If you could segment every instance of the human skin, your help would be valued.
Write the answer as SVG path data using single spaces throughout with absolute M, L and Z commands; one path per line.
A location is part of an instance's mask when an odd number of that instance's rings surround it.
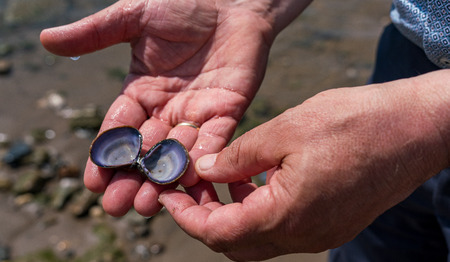
M 212 249 L 238 261 L 265 259 L 288 253 L 305 252 L 317 252 L 336 247 L 352 239 L 382 213 L 405 198 L 424 182 L 449 164 L 450 90 L 447 85 L 450 80 L 450 71 L 443 70 L 418 77 L 377 85 L 329 90 L 319 94 L 238 138 L 220 153 L 201 157 L 196 164 L 197 173 L 205 180 L 228 184 L 234 203 L 224 205 L 216 201 L 198 203 L 187 194 L 174 190 L 163 191 L 160 200 L 178 223 L 187 233 L 203 242 Z M 259 188 L 251 182 L 250 177 L 268 170 L 267 184 Z
M 180 1 L 134 0 L 121 0 L 106 9 L 72 24 L 45 30 L 41 33 L 41 42 L 50 52 L 64 56 L 77 56 L 96 51 L 121 42 L 129 42 L 132 49 L 132 59 L 123 90 L 108 110 L 100 131 L 119 126 L 128 125 L 138 128 L 143 135 L 143 146 L 145 150 L 166 137 L 179 139 L 189 150 L 192 164 L 203 154 L 219 152 L 229 141 L 237 124 L 254 96 L 263 78 L 269 50 L 275 36 L 280 31 L 305 8 L 309 1 L 232 1 L 228 0 L 208 1 L 185 0 Z M 140 174 L 98 168 L 88 159 L 83 180 L 87 188 L 95 192 L 104 192 L 103 203 L 104 210 L 114 216 L 123 216 L 133 206 L 142 216 L 153 216 L 163 207 L 157 200 L 160 192 L 177 185 L 160 186 L 145 180 Z M 191 195 L 210 200 L 218 199 L 211 184 L 201 183 L 191 164 L 186 173 L 179 181 Z M 198 131 L 188 126 L 175 126 L 182 122 L 192 123 L 200 127 Z
M 164 205 L 181 228 L 213 249 L 235 260 L 263 259 L 291 252 L 316 252 L 337 246 L 351 239 L 381 213 L 403 199 L 428 178 L 448 165 L 449 93 L 446 84 L 450 81 L 447 70 L 380 85 L 326 91 L 245 134 L 217 155 L 207 155 L 190 168 L 180 183 L 186 187 L 186 193 L 170 189 L 176 186 L 159 186 L 145 180 L 138 174 L 99 169 L 88 160 L 84 179 L 86 186 L 94 192 L 104 192 L 103 208 L 113 216 L 122 216 L 133 206 L 144 216 L 153 216 Z M 131 42 L 133 57 L 123 91 L 108 111 L 101 130 L 122 125 L 133 125 L 144 134 L 144 147 L 148 148 L 156 142 L 167 137 L 177 138 L 189 148 L 193 164 L 203 155 L 218 152 L 225 146 L 262 80 L 269 49 L 275 36 L 297 15 L 305 8 L 309 1 L 179 1 L 167 2 L 122 0 L 106 10 L 73 24 L 43 31 L 40 39 L 47 49 L 59 55 L 76 56 L 95 51 L 120 42 Z M 234 203 L 222 205 L 208 181 L 228 183 Z M 250 182 L 250 177 L 269 169 L 267 185 L 258 188 Z M 201 127 L 199 131 L 187 126 L 175 126 L 181 122 L 191 122 Z

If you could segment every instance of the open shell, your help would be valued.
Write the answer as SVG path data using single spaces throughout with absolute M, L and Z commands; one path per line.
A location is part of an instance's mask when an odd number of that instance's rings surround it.
M 155 145 L 141 158 L 140 155 L 143 141 L 142 136 L 138 130 L 132 127 L 126 126 L 111 129 L 104 132 L 97 137 L 90 146 L 90 157 L 93 163 L 100 167 L 107 168 L 116 168 L 127 167 L 136 168 L 146 175 L 148 179 L 158 184 L 168 184 L 176 181 L 183 175 L 187 168 L 189 163 L 189 155 L 187 150 L 177 139 L 166 139 L 159 142 Z

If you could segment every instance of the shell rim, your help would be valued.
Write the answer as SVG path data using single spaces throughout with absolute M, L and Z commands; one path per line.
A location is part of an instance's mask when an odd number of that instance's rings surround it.
M 185 146 L 178 140 L 174 138 L 168 138 L 162 140 L 158 142 L 148 150 L 144 156 L 139 158 L 138 161 L 138 166 L 140 171 L 151 181 L 159 185 L 165 185 L 173 183 L 177 181 L 183 176 L 186 171 L 188 167 L 190 162 L 190 158 L 189 153 Z M 186 156 L 186 161 L 184 166 L 182 170 L 179 174 L 179 175 L 172 179 L 166 182 L 163 182 L 156 180 L 145 173 L 143 169 L 143 165 L 141 163 L 146 156 L 151 152 L 158 146 L 168 140 L 170 140 L 174 141 L 179 145 L 181 146 Z
M 124 125 L 126 126 L 120 126 L 108 129 L 103 131 L 97 135 L 97 136 L 92 142 L 89 148 L 89 157 L 91 162 L 98 166 L 102 168 L 106 168 L 111 169 L 124 167 L 129 166 L 133 166 L 139 161 L 141 152 L 142 151 L 143 139 L 142 135 L 138 129 L 132 126 Z M 104 134 L 113 130 L 120 129 L 122 128 L 128 128 L 136 130 L 138 135 L 139 141 L 139 152 L 137 156 L 131 164 L 127 164 L 114 166 L 108 166 L 100 165 L 95 161 L 94 160 L 92 156 L 92 149 L 97 140 Z

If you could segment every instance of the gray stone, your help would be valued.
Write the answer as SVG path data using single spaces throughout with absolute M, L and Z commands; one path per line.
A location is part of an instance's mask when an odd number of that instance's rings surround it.
M 7 60 L 0 60 L 0 76 L 3 75 L 8 75 L 12 72 L 13 64 L 11 61 Z
M 4 57 L 12 54 L 14 50 L 14 46 L 10 44 L 6 43 L 1 43 L 0 46 L 0 57 Z
M 81 171 L 79 167 L 74 165 L 64 165 L 60 167 L 57 172 L 59 178 L 78 178 L 80 175 Z
M 0 244 L 0 261 L 9 261 L 11 257 L 10 256 L 10 247 L 2 244 Z
M 13 185 L 13 183 L 11 179 L 10 178 L 3 175 L 0 175 L 0 191 L 7 191 L 11 189 Z
M 19 141 L 12 144 L 7 153 L 3 156 L 2 160 L 4 163 L 9 165 L 15 167 L 21 164 L 20 162 L 27 156 L 32 153 L 32 150 L 31 146 L 21 141 Z
M 91 207 L 97 203 L 97 200 L 100 194 L 94 193 L 85 188 L 82 192 L 76 195 L 74 200 L 72 201 L 71 202 L 68 208 L 69 212 L 73 215 L 78 217 L 83 216 L 88 214 Z
M 59 210 L 61 210 L 67 202 L 75 193 L 81 189 L 81 183 L 79 179 L 73 178 L 62 178 L 59 182 L 58 186 L 55 191 L 51 204 L 52 208 Z
M 19 177 L 15 183 L 13 187 L 13 191 L 15 194 L 36 193 L 40 192 L 44 186 L 46 181 L 45 180 L 41 175 L 40 170 L 32 170 L 26 171 L 20 174 Z
M 164 246 L 161 244 L 159 243 L 155 243 L 151 245 L 149 250 L 152 255 L 157 255 L 161 254 L 164 250 Z

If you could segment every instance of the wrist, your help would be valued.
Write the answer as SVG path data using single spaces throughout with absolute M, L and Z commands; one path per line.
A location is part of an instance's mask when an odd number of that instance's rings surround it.
M 312 1 L 313 0 L 269 0 L 265 1 L 255 0 L 253 1 L 243 1 L 233 2 L 231 9 L 236 9 L 245 10 L 245 14 L 249 11 L 255 14 L 257 18 L 262 20 L 264 24 L 268 25 L 269 29 L 265 31 L 266 37 L 272 42 L 278 34 L 294 20 L 297 16 L 301 14 Z
M 446 168 L 450 163 L 450 85 L 450 70 L 446 69 L 427 74 L 412 80 L 413 88 L 417 90 L 418 96 L 422 97 L 424 111 L 427 112 L 429 117 L 441 139 L 442 144 L 445 149 L 446 159 L 448 162 Z
M 408 166 L 411 174 L 417 174 L 419 181 L 423 179 L 427 179 L 448 166 L 450 162 L 449 154 L 450 144 L 450 89 L 447 84 L 450 83 L 450 70 L 441 70 L 438 71 L 407 79 L 398 80 L 390 83 L 382 84 L 385 93 L 384 98 L 387 103 L 393 106 L 398 113 L 397 123 L 393 122 L 397 130 L 402 130 L 404 137 L 404 142 L 398 154 L 401 158 L 403 163 Z

